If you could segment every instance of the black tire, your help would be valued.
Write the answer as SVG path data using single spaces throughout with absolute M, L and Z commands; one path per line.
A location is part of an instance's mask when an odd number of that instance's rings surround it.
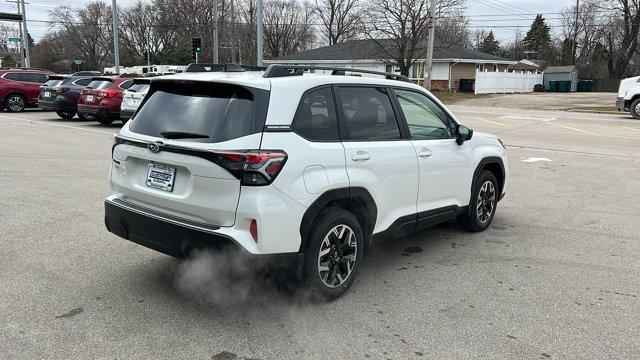
M 499 197 L 499 189 L 496 178 L 492 172 L 484 170 L 480 174 L 472 186 L 471 197 L 469 205 L 466 211 L 458 217 L 459 223 L 469 231 L 478 232 L 484 231 L 491 223 L 495 214 Z M 480 206 L 479 200 L 484 200 Z M 493 190 L 492 195 L 490 189 L 492 188 Z
M 110 125 L 115 120 L 111 119 L 106 119 L 96 115 L 95 120 L 98 122 L 103 125 Z
M 640 119 L 640 98 L 634 100 L 631 105 L 629 110 L 632 116 L 636 119 Z
M 60 111 L 56 111 L 56 113 L 60 118 L 67 119 L 72 119 L 76 114 L 76 112 L 70 111 L 66 111 L 58 110 Z
M 5 98 L 5 108 L 10 112 L 23 112 L 26 107 L 26 101 L 25 97 L 19 94 L 11 94 Z
M 340 208 L 328 207 L 316 218 L 310 232 L 304 253 L 302 272 L 303 285 L 311 290 L 314 297 L 327 301 L 333 300 L 343 295 L 353 283 L 358 274 L 364 253 L 364 246 L 362 229 L 356 217 L 351 213 Z M 342 239 L 331 231 L 335 229 L 344 235 Z M 321 271 L 321 264 L 330 270 Z M 324 255 L 320 255 L 321 250 L 329 251 Z M 348 236 L 350 230 L 354 237 Z M 356 256 L 352 260 L 352 254 Z M 328 237 L 327 243 L 324 238 Z M 344 242 L 348 240 L 351 244 Z M 328 268 L 333 267 L 333 271 Z M 347 272 L 350 267 L 351 271 Z

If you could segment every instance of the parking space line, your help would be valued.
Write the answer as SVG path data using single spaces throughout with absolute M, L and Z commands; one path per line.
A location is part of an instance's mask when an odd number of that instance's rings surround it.
M 640 132 L 640 129 L 630 127 L 624 126 L 622 127 L 629 130 L 637 131 Z
M 576 128 L 547 121 L 548 122 L 543 122 L 546 124 L 552 125 L 568 129 L 583 133 L 595 136 L 601 136 L 600 134 L 589 131 Z
M 13 117 L 0 115 L 0 118 L 3 118 L 7 119 L 20 121 L 32 123 L 41 124 L 60 127 L 80 130 L 101 133 L 111 135 L 115 134 L 115 131 L 113 132 L 91 129 L 81 127 L 59 124 L 55 123 L 32 120 Z
M 477 120 L 479 120 L 484 122 L 494 124 L 503 127 L 508 127 L 510 126 L 502 123 L 496 122 L 489 120 L 477 117 L 474 118 Z

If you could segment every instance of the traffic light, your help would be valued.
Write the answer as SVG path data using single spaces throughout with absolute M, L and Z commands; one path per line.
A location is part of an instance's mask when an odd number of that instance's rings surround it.
M 196 53 L 200 53 L 202 50 L 201 39 L 199 38 L 192 38 L 192 55 L 195 59 L 196 56 Z

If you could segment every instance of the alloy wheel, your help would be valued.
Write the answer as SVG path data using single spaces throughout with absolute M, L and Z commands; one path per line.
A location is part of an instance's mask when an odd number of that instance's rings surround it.
M 25 106 L 23 97 L 18 96 L 13 96 L 9 98 L 8 102 L 8 106 L 10 110 L 15 112 L 19 112 L 23 110 Z
M 476 203 L 476 207 L 478 219 L 481 223 L 486 223 L 490 219 L 492 214 L 494 210 L 496 193 L 494 184 L 490 181 L 484 182 L 479 191 Z
M 320 247 L 318 258 L 318 273 L 322 282 L 328 287 L 333 288 L 337 287 L 345 283 L 355 266 L 357 250 L 357 240 L 354 232 L 348 225 L 340 224 L 332 228 L 326 235 Z

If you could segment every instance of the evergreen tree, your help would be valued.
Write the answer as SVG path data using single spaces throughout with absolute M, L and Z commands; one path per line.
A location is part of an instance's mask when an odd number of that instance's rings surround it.
M 483 39 L 478 50 L 485 53 L 496 55 L 500 47 L 499 46 L 499 41 L 496 40 L 492 31 L 490 31 L 488 35 Z
M 547 51 L 551 46 L 551 42 L 550 29 L 542 15 L 537 15 L 525 37 L 523 41 L 526 51 L 534 51 L 539 53 L 543 53 Z

